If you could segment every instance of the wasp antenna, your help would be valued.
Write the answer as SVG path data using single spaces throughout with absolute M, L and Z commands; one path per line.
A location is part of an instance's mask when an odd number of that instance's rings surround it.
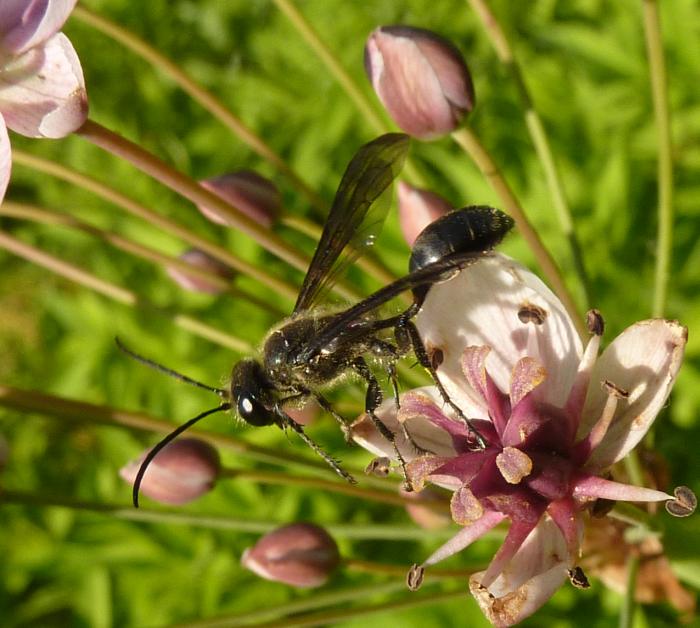
M 126 347 L 118 337 L 115 337 L 115 342 L 120 351 L 121 351 L 133 359 L 153 369 L 186 383 L 215 393 L 222 398 L 228 398 L 228 390 L 210 386 L 200 382 L 141 355 Z
M 133 503 L 135 508 L 139 508 L 139 493 L 141 484 L 147 468 L 160 451 L 178 436 L 202 419 L 212 414 L 230 409 L 232 404 L 224 403 L 217 407 L 203 412 L 179 426 L 167 435 L 160 441 L 148 452 L 140 466 L 134 481 L 132 495 Z
M 338 461 L 333 458 L 326 452 L 306 434 L 301 425 L 296 422 L 284 412 L 277 408 L 277 413 L 281 420 L 283 427 L 289 427 L 296 432 L 305 443 L 318 455 L 341 477 L 352 484 L 357 484 L 356 479 L 349 473 L 342 469 Z

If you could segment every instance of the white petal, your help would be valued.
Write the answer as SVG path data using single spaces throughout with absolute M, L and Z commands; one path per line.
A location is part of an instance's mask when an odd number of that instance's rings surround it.
M 3 0 L 0 4 L 0 50 L 18 55 L 42 43 L 59 31 L 78 0 Z
M 416 444 L 435 455 L 451 457 L 456 455 L 450 435 L 444 430 L 421 418 L 412 418 L 405 422 L 406 428 Z M 395 459 L 395 451 L 391 445 L 376 429 L 371 419 L 366 415 L 362 415 L 352 426 L 352 439 L 361 446 L 378 456 L 386 456 Z M 407 462 L 415 458 L 418 452 L 404 437 L 403 432 L 396 417 L 397 412 L 394 398 L 385 400 L 376 411 L 376 414 L 395 436 L 398 447 Z M 425 387 L 410 391 L 414 393 L 421 393 L 431 398 L 439 408 L 443 409 L 446 415 L 454 417 L 448 408 L 443 408 L 443 404 L 441 397 L 435 387 Z
M 470 590 L 487 618 L 496 626 L 510 626 L 529 616 L 541 607 L 556 591 L 567 578 L 568 571 L 573 565 L 574 557 L 569 555 L 563 536 L 552 520 L 546 515 L 526 539 L 522 547 L 497 579 L 486 589 L 479 586 L 484 572 L 475 573 L 470 579 Z
M 500 254 L 494 254 L 485 257 L 462 271 L 453 279 L 431 287 L 424 305 L 415 320 L 427 349 L 441 348 L 445 358 L 438 370 L 442 382 L 455 403 L 478 403 L 480 398 L 466 383 L 460 363 L 464 348 L 474 345 L 488 345 L 492 350 L 486 362 L 487 370 L 502 391 L 509 392 L 511 372 L 519 358 L 530 356 L 543 365 L 547 372 L 547 377 L 541 388 L 543 398 L 554 405 L 563 406 L 575 377 L 582 352 L 581 342 L 573 325 L 561 302 L 535 275 L 516 262 Z M 539 325 L 521 322 L 517 314 L 522 307 L 534 307 L 542 312 L 545 320 Z
M 607 380 L 628 392 L 629 398 L 619 402 L 616 416 L 601 443 L 593 453 L 586 467 L 597 469 L 602 469 L 623 458 L 644 436 L 667 400 L 681 364 L 687 339 L 687 329 L 675 321 L 656 319 L 639 322 L 628 328 L 610 344 L 597 361 L 593 370 L 589 392 L 585 404 L 579 437 L 588 433 L 603 410 L 607 394 L 600 385 L 601 380 Z
M 9 182 L 11 170 L 11 149 L 6 127 L 2 116 L 0 116 L 0 204 L 2 201 Z
M 59 33 L 50 39 L 44 46 L 33 49 L 12 61 L 0 74 L 0 109 L 9 128 L 25 136 L 56 138 L 63 137 L 80 127 L 87 117 L 87 98 L 80 62 L 70 42 L 63 34 Z

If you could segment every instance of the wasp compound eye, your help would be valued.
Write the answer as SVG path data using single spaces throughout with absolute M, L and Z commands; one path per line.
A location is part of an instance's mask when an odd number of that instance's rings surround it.
M 237 411 L 240 417 L 249 424 L 257 427 L 271 425 L 274 421 L 274 416 L 265 407 L 249 394 L 241 393 L 236 399 L 236 405 Z

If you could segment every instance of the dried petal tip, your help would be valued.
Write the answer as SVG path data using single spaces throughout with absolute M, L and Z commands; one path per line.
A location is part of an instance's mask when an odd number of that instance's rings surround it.
M 474 106 L 474 90 L 470 74 L 465 62 L 457 48 L 447 40 L 428 30 L 398 25 L 377 28 L 369 37 L 365 49 L 365 68 L 375 91 L 390 115 L 399 127 L 407 133 L 419 139 L 429 140 L 451 132 L 456 129 Z
M 182 438 L 172 442 L 162 449 L 147 468 L 141 484 L 141 492 L 154 500 L 164 504 L 179 505 L 195 500 L 210 491 L 215 484 L 220 472 L 220 461 L 216 449 L 204 441 L 193 438 Z M 120 470 L 120 475 L 127 483 L 133 484 L 146 452 L 139 459 L 131 462 Z
M 409 246 L 413 245 L 416 238 L 429 224 L 454 209 L 446 199 L 431 191 L 414 187 L 400 180 L 398 187 L 398 206 L 400 226 L 405 240 Z
M 243 214 L 266 227 L 271 226 L 279 213 L 281 206 L 281 196 L 275 185 L 269 180 L 253 171 L 247 170 L 242 170 L 237 172 L 230 173 L 200 181 L 200 185 L 235 207 Z M 233 226 L 230 218 L 211 208 L 198 204 L 199 211 L 207 218 L 213 222 L 227 226 Z
M 366 466 L 365 471 L 366 474 L 381 477 L 385 477 L 389 474 L 391 462 L 388 457 L 376 457 Z
M 694 513 L 697 506 L 697 499 L 693 491 L 688 486 L 680 486 L 675 488 L 674 493 L 675 499 L 666 502 L 665 507 L 668 513 L 676 517 L 687 517 Z
M 417 591 L 422 585 L 425 571 L 423 567 L 414 563 L 410 569 L 406 577 L 406 582 L 407 586 L 410 591 Z
M 604 332 L 605 323 L 601 313 L 596 309 L 592 309 L 587 312 L 586 317 L 586 322 L 588 331 L 592 334 L 598 336 L 602 336 Z
M 572 569 L 568 571 L 569 580 L 574 587 L 581 589 L 586 589 L 590 587 L 590 584 L 587 577 L 581 567 L 577 566 Z
M 323 585 L 337 567 L 340 561 L 337 545 L 331 536 L 321 527 L 307 523 L 297 523 L 281 527 L 265 535 L 251 548 L 245 550 L 241 559 L 241 564 L 261 577 L 273 581 L 280 582 L 299 588 L 311 588 Z
M 228 282 L 233 278 L 234 273 L 228 266 L 204 252 L 197 249 L 189 249 L 180 255 L 179 259 L 198 269 L 218 277 Z M 210 280 L 197 274 L 193 274 L 179 268 L 168 266 L 166 270 L 169 276 L 179 285 L 186 290 L 208 294 L 220 294 L 225 291 L 225 286 Z

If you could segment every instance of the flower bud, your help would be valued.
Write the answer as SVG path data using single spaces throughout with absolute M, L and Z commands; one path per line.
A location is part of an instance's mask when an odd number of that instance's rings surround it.
M 181 438 L 170 443 L 159 452 L 147 468 L 141 486 L 141 492 L 157 502 L 173 505 L 180 505 L 197 499 L 212 489 L 220 473 L 220 462 L 217 450 L 206 442 L 193 438 Z M 131 462 L 122 468 L 119 473 L 126 482 L 133 484 L 141 464 L 146 455 L 145 452 L 139 459 Z
M 428 224 L 455 208 L 446 199 L 431 191 L 414 187 L 400 180 L 398 187 L 398 206 L 400 226 L 405 240 L 409 246 L 412 246 L 416 238 Z
M 428 487 L 418 492 L 414 491 L 407 491 L 399 487 L 399 494 L 406 499 L 405 509 L 413 521 L 421 527 L 428 530 L 432 530 L 444 528 L 452 524 L 452 520 L 449 508 L 449 502 L 444 495 Z M 430 507 L 431 504 L 438 505 L 442 502 L 445 507 L 443 511 Z
M 245 215 L 266 227 L 270 227 L 278 214 L 281 206 L 281 196 L 275 185 L 269 180 L 253 171 L 247 170 L 243 170 L 200 181 L 200 185 L 209 191 L 215 194 L 238 209 Z M 214 209 L 198 204 L 199 211 L 212 222 L 228 226 L 232 225 L 230 219 Z
M 337 546 L 332 537 L 321 527 L 307 523 L 297 523 L 281 527 L 265 535 L 251 548 L 245 550 L 241 559 L 241 564 L 263 578 L 301 588 L 311 588 L 323 585 L 341 561 Z
M 465 62 L 457 48 L 447 40 L 428 30 L 398 25 L 377 28 L 369 37 L 365 49 L 365 68 L 376 93 L 395 122 L 405 132 L 419 139 L 429 140 L 451 132 L 459 126 L 463 118 L 473 109 L 475 96 L 470 74 Z
M 306 426 L 314 422 L 318 416 L 320 411 L 320 407 L 313 399 L 300 406 L 288 406 L 286 404 L 283 408 L 285 413 L 293 419 L 298 425 Z
M 197 249 L 189 249 L 180 255 L 179 259 L 228 281 L 232 279 L 234 275 L 233 271 L 226 265 L 215 258 L 204 252 Z M 189 273 L 185 270 L 174 267 L 167 267 L 166 270 L 168 274 L 178 285 L 187 290 L 209 294 L 219 294 L 225 291 L 223 287 L 204 278 Z

